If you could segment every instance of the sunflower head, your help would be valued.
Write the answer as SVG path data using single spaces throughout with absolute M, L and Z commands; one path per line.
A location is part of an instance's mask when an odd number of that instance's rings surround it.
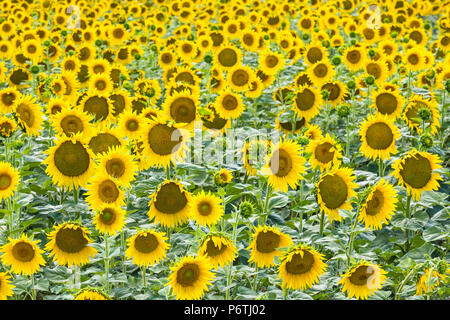
M 198 254 L 207 256 L 215 268 L 227 265 L 233 262 L 237 255 L 237 249 L 233 242 L 225 236 L 217 234 L 218 235 L 210 234 L 202 241 Z
M 164 233 L 160 232 L 157 232 L 147 229 L 141 230 L 127 240 L 128 248 L 125 253 L 127 258 L 132 258 L 134 263 L 140 266 L 146 266 L 153 265 L 160 262 L 164 259 L 166 255 L 166 251 L 170 248 L 170 244 L 166 242 L 168 240 Z

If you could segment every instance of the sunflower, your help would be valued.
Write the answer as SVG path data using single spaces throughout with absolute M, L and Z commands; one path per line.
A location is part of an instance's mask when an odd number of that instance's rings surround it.
M 109 96 L 109 98 L 113 106 L 114 110 L 112 114 L 116 119 L 120 117 L 123 113 L 130 111 L 132 105 L 131 98 L 128 91 L 124 90 L 114 90 Z
M 225 119 L 219 116 L 214 107 L 213 104 L 209 104 L 206 108 L 206 110 L 210 113 L 207 115 L 205 115 L 201 117 L 201 118 L 204 128 L 211 130 L 217 130 L 223 132 L 225 132 L 227 128 L 231 126 L 229 119 Z
M 241 66 L 236 66 L 230 69 L 227 76 L 227 83 L 234 91 L 239 92 L 244 92 L 250 90 L 250 84 L 254 79 L 255 76 L 253 71 L 250 67 L 239 65 Z
M 20 179 L 19 173 L 10 163 L 6 162 L 0 162 L 0 203 L 2 199 L 6 199 L 12 196 L 17 189 Z
M 95 91 L 89 91 L 82 99 L 79 104 L 80 110 L 93 115 L 95 121 L 107 123 L 111 118 L 114 111 L 114 107 L 109 99 L 109 92 L 104 92 L 102 95 Z M 109 77 L 102 74 L 101 73 L 100 77 Z
M 233 172 L 230 170 L 223 168 L 222 167 L 219 171 L 214 174 L 214 182 L 219 186 L 223 186 L 231 182 L 233 178 Z
M 278 71 L 284 67 L 285 61 L 283 55 L 279 53 L 270 51 L 271 50 L 263 50 L 259 55 L 259 59 L 258 61 L 260 70 L 261 70 L 266 74 L 271 75 L 275 75 Z
M 373 104 L 370 106 L 375 109 L 377 113 L 389 116 L 391 118 L 395 119 L 401 114 L 404 103 L 405 98 L 395 90 L 391 90 L 379 88 L 381 89 L 374 91 L 372 98 Z
M 177 161 L 181 161 L 187 141 L 191 138 L 190 137 L 186 129 L 179 129 L 166 123 L 162 120 L 159 119 L 154 121 L 147 122 L 141 132 L 141 136 L 143 144 L 143 150 L 142 154 L 147 158 L 149 166 L 164 167 L 168 167 L 171 163 L 176 164 Z
M 362 144 L 360 150 L 363 154 L 366 157 L 374 160 L 378 158 L 382 160 L 389 159 L 391 154 L 397 154 L 397 149 L 395 145 L 395 141 L 400 138 L 400 133 L 398 128 L 394 124 L 394 119 L 382 114 L 378 114 L 376 115 L 369 115 L 360 125 L 359 133 L 361 137 Z
M 89 150 L 91 150 L 96 156 L 103 153 L 107 153 L 111 147 L 115 146 L 119 147 L 120 146 L 124 146 L 124 141 L 120 137 L 119 133 L 114 129 L 106 129 L 99 132 L 90 139 L 88 143 Z
M 223 90 L 220 94 L 216 99 L 214 106 L 214 110 L 215 109 L 219 116 L 225 119 L 235 119 L 241 116 L 242 113 L 245 109 L 245 107 L 240 96 L 232 91 L 228 88 Z
M 328 60 L 329 59 L 324 59 L 322 60 L 317 62 L 310 66 L 307 71 L 308 76 L 311 80 L 316 86 L 320 86 L 327 82 L 331 81 L 335 74 L 335 71 L 333 67 Z
M 415 149 L 413 149 L 396 161 L 392 166 L 394 170 L 392 175 L 398 179 L 400 185 L 407 188 L 408 195 L 412 195 L 415 200 L 419 201 L 422 193 L 425 191 L 437 190 L 439 188 L 439 184 L 438 180 L 443 180 L 438 173 L 433 173 L 434 170 L 441 168 L 439 156 L 425 152 L 420 152 Z
M 110 26 L 108 30 L 107 31 L 109 40 L 112 46 L 118 46 L 124 43 L 128 37 L 128 32 L 123 25 L 119 24 L 115 26 Z
M 114 206 L 104 205 L 98 210 L 96 214 L 93 218 L 93 223 L 95 227 L 100 233 L 105 234 L 114 235 L 118 232 L 122 231 L 125 224 L 125 218 L 126 212 L 119 206 Z
M 416 295 L 423 295 L 424 293 L 428 293 L 433 292 L 440 283 L 441 281 L 445 283 L 447 276 L 446 274 L 442 274 L 437 270 L 433 270 L 433 273 L 431 273 L 431 268 L 427 268 L 417 281 Z M 429 282 L 430 277 L 431 278 L 435 278 L 435 281 Z M 429 287 L 429 283 L 431 284 Z
M 21 93 L 16 89 L 12 87 L 8 87 L 10 88 L 5 88 L 0 90 L 0 113 L 6 114 L 14 111 L 15 102 L 18 101 L 18 100 L 21 95 Z
M 385 60 L 384 59 L 380 59 L 378 60 L 366 60 L 364 64 L 364 70 L 366 74 L 366 75 L 370 75 L 374 77 L 375 81 L 375 83 L 380 85 L 381 84 L 385 81 L 388 75 L 388 67 Z
M 318 41 L 314 41 L 307 45 L 303 54 L 305 62 L 308 66 L 311 66 L 318 62 L 319 62 L 328 58 L 328 56 L 327 52 L 320 42 Z
M 108 60 L 107 60 L 103 58 L 99 58 L 91 61 L 87 64 L 89 74 L 91 75 L 100 74 L 110 74 L 111 70 L 111 65 Z
M 221 203 L 222 199 L 214 195 L 209 192 L 207 193 L 202 190 L 201 192 L 194 196 L 192 196 L 192 200 L 189 205 L 189 216 L 198 224 L 202 226 L 207 227 L 215 224 L 223 217 L 224 209 Z
M 108 96 L 113 89 L 113 84 L 109 74 L 98 73 L 91 75 L 91 76 L 89 80 L 89 88 L 98 95 L 104 96 Z
M 275 265 L 274 258 L 282 254 L 281 248 L 288 247 L 292 245 L 292 241 L 289 235 L 281 232 L 279 230 L 277 227 L 264 226 L 256 226 L 252 238 L 253 239 L 251 243 L 247 249 L 251 251 L 249 261 L 255 263 L 257 267 L 263 268 L 266 267 L 271 267 Z
M 43 121 L 43 114 L 40 105 L 36 103 L 35 98 L 30 95 L 23 95 L 15 101 L 14 114 L 16 115 L 18 122 L 26 131 L 28 135 L 38 135 L 42 125 Z
M 10 283 L 10 276 L 6 273 L 0 273 L 0 300 L 7 300 L 7 297 L 15 295 L 12 289 L 16 288 L 15 287 L 14 285 Z
M 57 262 L 61 265 L 66 265 L 69 267 L 73 265 L 82 265 L 88 263 L 91 257 L 95 256 L 98 251 L 89 245 L 92 241 L 88 237 L 89 233 L 85 228 L 77 224 L 68 222 L 55 226 L 55 230 L 49 233 L 48 236 L 50 241 L 46 244 L 45 249 L 50 252 L 50 256 L 53 256 L 53 260 Z
M 33 39 L 32 39 L 24 41 L 21 45 L 23 55 L 29 59 L 35 64 L 37 64 L 41 60 L 43 53 L 42 47 L 40 41 Z
M 16 125 L 15 121 L 6 117 L 2 116 L 0 116 L 0 136 L 6 138 L 11 136 L 16 129 Z
M 394 214 L 395 212 L 397 200 L 397 192 L 394 187 L 382 178 L 375 186 L 371 187 L 370 192 L 364 201 L 359 212 L 359 220 L 365 223 L 366 229 L 381 229 L 383 223 L 387 224 Z
M 111 297 L 110 297 L 99 289 L 85 288 L 77 293 L 74 297 L 74 300 L 111 300 Z
M 330 93 L 329 94 L 327 100 L 331 105 L 336 106 L 340 104 L 344 99 L 345 95 L 346 97 L 347 91 L 346 86 L 345 86 L 339 81 L 332 81 L 334 82 L 329 82 L 322 85 L 321 87 L 321 91 L 326 90 Z
M 307 121 L 309 121 L 317 115 L 320 111 L 321 106 L 322 102 L 322 97 L 318 91 L 318 90 L 310 86 L 302 86 L 295 92 L 294 100 L 293 109 L 298 116 L 303 118 Z
M 183 189 L 182 185 L 179 182 L 166 180 L 158 188 L 154 193 L 150 196 L 151 200 L 149 204 L 150 208 L 148 214 L 150 220 L 155 219 L 155 223 L 160 223 L 162 226 L 171 228 L 188 221 L 189 215 L 189 210 L 191 201 L 191 197 L 189 193 Z
M 101 155 L 98 159 L 101 172 L 102 173 L 114 179 L 117 179 L 117 182 L 126 187 L 130 187 L 130 182 L 134 180 L 138 168 L 136 163 L 133 157 L 129 153 L 127 148 L 114 146 L 109 149 L 109 151 Z
M 268 175 L 268 184 L 276 191 L 287 192 L 289 186 L 294 189 L 295 189 L 306 170 L 305 164 L 306 160 L 305 158 L 301 156 L 300 145 L 293 141 L 286 140 L 276 145 L 271 146 L 271 154 L 266 157 L 265 164 L 261 171 L 263 175 Z
M 282 110 L 277 116 L 276 121 L 275 119 L 276 124 L 275 128 L 280 130 L 284 132 L 286 134 L 292 133 L 293 129 L 294 130 L 292 121 L 286 121 L 282 119 L 281 119 L 283 112 Z M 304 118 L 299 118 L 301 119 L 295 119 L 295 134 L 299 133 L 307 124 Z
M 282 278 L 282 287 L 294 290 L 298 290 L 299 289 L 304 290 L 311 287 L 313 285 L 318 282 L 320 276 L 326 271 L 327 267 L 323 261 L 325 257 L 309 246 L 300 244 L 289 249 L 280 259 L 281 263 L 278 268 L 278 278 Z
M 321 210 L 323 210 L 328 216 L 328 218 L 331 222 L 335 220 L 341 221 L 341 217 L 339 214 L 339 209 L 351 210 L 352 208 L 349 199 L 357 195 L 354 189 L 359 185 L 352 181 L 356 178 L 353 174 L 352 168 L 336 168 L 323 173 L 320 177 L 316 185 L 318 202 Z
M 214 54 L 214 65 L 223 70 L 229 70 L 236 66 L 238 66 L 241 64 L 242 54 L 238 48 L 233 45 L 224 45 L 217 49 Z
M 439 110 L 439 106 L 435 98 L 433 97 L 426 99 L 418 95 L 411 96 L 407 105 L 403 111 L 403 117 L 406 122 L 408 126 L 411 130 L 416 130 L 418 134 L 422 134 L 422 126 L 424 126 L 426 131 L 429 127 L 433 135 L 437 133 L 440 125 L 439 120 L 441 116 Z M 428 120 L 426 120 L 422 125 L 422 120 L 419 118 L 418 111 L 423 108 L 428 109 L 431 114 Z
M 19 90 L 27 87 L 29 82 L 32 78 L 31 74 L 30 73 L 27 69 L 19 67 L 15 68 L 11 71 L 10 72 L 7 79 L 10 86 Z
M 86 197 L 86 201 L 90 206 L 91 208 L 96 209 L 101 207 L 105 205 L 112 206 L 120 206 L 124 200 L 124 196 L 123 192 L 120 188 L 119 180 L 112 178 L 108 175 L 103 173 L 104 174 L 99 174 L 90 180 L 90 182 L 86 188 L 87 190 Z
M 42 256 L 43 251 L 38 246 L 38 241 L 29 240 L 26 235 L 22 234 L 22 236 L 18 239 L 9 238 L 9 242 L 0 248 L 0 252 L 3 253 L 1 259 L 3 264 L 10 266 L 12 272 L 23 275 L 32 275 L 38 272 L 41 266 L 45 265 L 45 261 Z
M 341 279 L 338 283 L 343 285 L 342 292 L 347 292 L 349 297 L 352 298 L 353 296 L 357 299 L 365 299 L 381 288 L 386 279 L 385 272 L 380 266 L 364 261 L 360 261 L 357 265 L 353 267 L 343 275 Z
M 70 57 L 65 57 L 61 63 L 61 69 L 66 72 L 70 72 L 76 74 L 79 72 L 80 72 L 81 66 L 79 59 L 75 56 L 68 56 Z
M 166 99 L 163 105 L 163 109 L 169 120 L 171 120 L 180 125 L 179 127 L 182 127 L 188 130 L 193 129 L 194 123 L 198 118 L 197 109 L 200 102 L 187 91 L 181 91 L 170 96 Z
M 312 169 L 319 167 L 321 171 L 327 170 L 334 166 L 338 166 L 340 164 L 342 156 L 342 149 L 335 139 L 333 138 L 327 133 L 325 137 L 322 137 L 316 140 L 310 140 L 310 142 L 306 148 L 306 152 L 311 154 L 309 161 Z
M 168 281 L 167 285 L 170 285 L 177 300 L 193 299 L 197 300 L 201 299 L 206 291 L 208 291 L 208 285 L 211 285 L 211 281 L 214 280 L 215 276 L 211 270 L 213 266 L 209 258 L 200 255 L 196 257 L 191 256 L 187 256 L 182 259 L 175 266 L 171 267 L 172 274 L 168 277 Z
M 203 240 L 199 250 L 198 255 L 202 255 L 207 256 L 212 264 L 215 268 L 219 267 L 223 267 L 232 263 L 237 255 L 237 249 L 231 240 L 224 236 L 220 235 L 216 235 L 210 234 Z
M 133 260 L 133 262 L 139 266 L 143 266 L 147 267 L 163 261 L 166 256 L 166 251 L 170 248 L 170 244 L 166 242 L 168 240 L 163 232 L 157 232 L 147 229 L 138 232 L 127 240 L 128 248 L 125 253 L 126 257 Z
M 182 40 L 182 41 L 177 42 L 177 54 L 180 59 L 185 62 L 188 63 L 192 62 L 197 52 L 197 47 L 195 43 L 191 41 L 186 40 Z
M 70 138 L 72 135 L 79 134 L 80 138 L 84 140 L 88 139 L 95 133 L 94 129 L 90 123 L 92 121 L 92 117 L 84 112 L 76 109 L 74 110 L 66 109 L 68 110 L 63 110 L 50 118 L 52 126 L 56 129 L 56 131 L 59 136 L 66 137 Z
M 258 34 L 254 31 L 252 29 L 248 28 L 248 29 L 242 31 L 240 37 L 240 42 L 242 47 L 247 51 L 251 52 L 256 50 L 258 46 Z
M 307 130 L 304 132 L 304 136 L 308 138 L 310 140 L 317 140 L 322 138 L 323 136 L 322 132 L 319 126 L 318 126 L 314 124 L 310 124 L 307 126 Z

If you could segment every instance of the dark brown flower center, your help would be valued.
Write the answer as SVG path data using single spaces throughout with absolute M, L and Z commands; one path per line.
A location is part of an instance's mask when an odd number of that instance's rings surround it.
M 62 251 L 66 253 L 78 253 L 82 251 L 88 243 L 88 241 L 85 236 L 81 228 L 71 229 L 73 228 L 63 227 L 56 234 L 55 241 L 58 248 Z
M 25 263 L 30 261 L 34 258 L 35 254 L 35 251 L 32 245 L 26 242 L 22 241 L 20 241 L 13 246 L 12 250 L 12 254 L 16 260 L 20 261 Z
M 298 275 L 303 274 L 309 272 L 312 268 L 314 264 L 314 256 L 308 251 L 303 250 L 303 258 L 299 253 L 295 253 L 292 257 L 291 261 L 287 262 L 285 266 L 286 270 L 288 273 Z
M 350 282 L 354 285 L 359 286 L 367 286 L 369 283 L 369 278 L 373 275 L 375 271 L 373 267 L 367 266 L 359 266 L 351 275 L 349 278 Z
M 398 105 L 398 103 L 396 97 L 390 93 L 382 93 L 376 97 L 376 99 L 375 103 L 378 111 L 383 114 L 391 114 L 397 109 Z
M 149 145 L 153 152 L 159 155 L 169 155 L 176 152 L 180 148 L 180 144 L 182 141 L 182 136 L 177 134 L 177 129 L 163 124 L 158 124 L 151 128 L 148 134 L 148 141 Z
M 335 153 L 335 151 L 330 151 L 330 149 L 335 147 L 333 145 L 327 142 L 317 145 L 316 150 L 315 148 L 314 154 L 315 158 L 320 162 L 324 164 L 326 164 L 331 161 L 332 161 Z
M 256 248 L 258 252 L 266 253 L 270 253 L 277 249 L 279 247 L 280 239 L 280 235 L 272 231 L 268 230 L 269 231 L 263 231 L 258 233 L 256 241 Z
M 296 104 L 297 108 L 303 111 L 305 111 L 311 109 L 314 105 L 316 98 L 314 94 L 310 89 L 306 88 L 301 92 L 298 92 L 296 96 Z
M 198 279 L 199 279 L 200 273 L 200 269 L 198 265 L 193 263 L 187 263 L 177 271 L 177 283 L 185 287 L 193 286 Z
M 383 193 L 377 189 L 373 192 L 372 198 L 367 202 L 366 207 L 366 214 L 370 215 L 371 216 L 377 215 L 381 210 L 385 201 Z
M 332 209 L 337 209 L 347 200 L 348 190 L 347 184 L 345 182 L 340 176 L 336 175 L 327 175 L 323 177 L 323 180 L 319 184 L 319 192 L 321 196 L 322 200 L 327 208 Z
M 89 154 L 80 142 L 78 140 L 75 144 L 70 141 L 66 141 L 61 144 L 57 149 L 54 154 L 54 163 L 57 169 L 65 176 L 73 177 L 80 176 L 85 173 L 88 169 L 90 165 L 90 159 Z
M 141 234 L 136 237 L 134 244 L 135 249 L 141 253 L 147 254 L 154 251 L 154 250 L 158 248 L 159 244 L 158 240 L 155 235 L 151 234 L 152 233 L 147 233 L 145 234 Z
M 368 145 L 373 149 L 380 150 L 384 150 L 391 146 L 394 140 L 394 137 L 391 128 L 387 124 L 380 122 L 376 122 L 378 123 L 373 124 L 367 129 L 366 134 L 366 140 Z
M 405 182 L 412 187 L 418 189 L 422 188 L 429 182 L 432 177 L 432 170 L 430 162 L 428 159 L 420 155 L 416 155 L 407 157 L 400 172 L 400 174 Z
M 279 149 L 274 151 L 269 164 L 271 168 L 272 173 L 279 177 L 284 177 L 288 175 L 291 171 L 293 167 L 293 164 L 292 159 L 290 155 L 286 150 L 282 149 Z
M 187 199 L 184 192 L 180 190 L 180 187 L 176 183 L 170 182 L 163 185 L 158 192 L 156 196 L 156 199 L 154 203 L 155 207 L 161 212 L 167 214 L 175 214 L 185 208 L 187 204 Z

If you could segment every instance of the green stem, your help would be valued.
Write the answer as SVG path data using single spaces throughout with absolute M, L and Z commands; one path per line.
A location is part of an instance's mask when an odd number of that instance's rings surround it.
M 145 287 L 147 286 L 146 271 L 146 267 L 144 266 L 142 266 L 142 270 L 143 282 L 143 286 Z
M 355 234 L 356 236 L 356 229 L 358 218 L 359 211 L 357 211 L 353 221 L 352 220 L 352 225 L 351 230 L 349 243 L 348 247 L 347 262 L 347 267 L 349 267 L 351 263 L 351 257 L 353 249 Z
M 320 226 L 319 231 L 320 236 L 323 236 L 324 222 L 324 217 L 325 215 L 323 210 L 321 210 L 320 222 Z
M 377 159 L 378 167 L 378 173 L 380 178 L 384 176 L 384 164 L 382 159 L 380 158 Z
M 349 120 L 349 116 L 347 116 L 346 119 L 346 149 L 345 153 L 347 158 L 349 158 L 350 150 L 350 135 Z
M 394 300 L 398 300 L 400 294 L 403 287 L 415 271 L 414 267 L 413 269 L 410 270 L 410 271 L 404 279 L 396 291 L 394 296 Z
M 289 289 L 287 287 L 283 287 L 282 289 L 283 293 L 283 299 L 286 300 L 289 292 Z
M 264 205 L 263 210 L 263 224 L 265 224 L 267 220 L 269 214 L 268 211 L 268 206 L 269 200 L 272 195 L 272 190 L 269 184 L 270 183 L 267 183 L 266 190 L 266 196 Z
M 258 270 L 258 268 L 255 262 L 255 271 L 254 278 L 253 287 L 253 291 L 257 292 L 256 291 L 257 281 Z
M 109 249 L 108 236 L 107 233 L 104 237 L 105 245 L 105 289 L 109 294 Z
M 77 204 L 78 204 L 79 194 L 79 188 L 74 185 L 73 188 L 73 195 L 74 203 Z
M 35 286 L 35 278 L 34 280 L 35 275 L 33 273 L 30 277 L 31 279 L 31 298 L 32 300 L 36 300 L 37 294 Z
M 411 212 L 410 208 L 412 195 L 408 195 L 407 198 L 406 211 L 406 215 L 408 219 L 411 219 Z M 406 246 L 406 250 L 408 250 L 410 246 L 410 234 L 409 230 L 405 230 L 405 231 L 407 238 Z

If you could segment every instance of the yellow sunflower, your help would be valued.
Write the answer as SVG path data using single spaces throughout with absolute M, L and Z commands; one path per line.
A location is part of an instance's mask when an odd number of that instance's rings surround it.
M 281 248 L 289 247 L 293 244 L 290 236 L 279 231 L 278 227 L 262 226 L 257 226 L 254 231 L 251 244 L 246 248 L 251 251 L 249 261 L 255 263 L 257 267 L 263 268 L 266 267 L 271 267 L 275 265 L 274 258 L 282 254 Z
M 121 206 L 124 199 L 124 194 L 120 187 L 120 182 L 106 174 L 99 174 L 92 178 L 87 187 L 86 197 L 86 201 L 90 206 L 91 208 L 96 209 L 106 205 L 111 206 Z
M 132 260 L 136 265 L 147 267 L 163 261 L 166 256 L 166 251 L 170 248 L 170 244 L 166 242 L 168 240 L 163 232 L 157 232 L 147 229 L 138 232 L 127 240 L 128 248 L 125 253 L 127 258 Z
M 25 129 L 27 134 L 37 136 L 41 127 L 43 123 L 43 114 L 41 110 L 41 106 L 35 101 L 35 98 L 30 95 L 21 95 L 15 102 L 14 112 L 18 120 L 18 123 Z
M 86 113 L 76 109 L 72 110 L 68 109 L 69 110 L 62 110 L 50 118 L 52 126 L 56 129 L 57 134 L 60 136 L 69 138 L 73 135 L 79 133 L 80 138 L 84 140 L 90 138 L 95 132 L 93 127 L 90 122 L 92 121 L 92 117 Z
M 431 273 L 431 268 L 427 268 L 424 272 L 426 273 L 421 275 L 417 282 L 416 295 L 422 295 L 425 293 L 429 293 L 435 290 L 440 283 L 443 282 L 445 283 L 447 276 L 446 274 L 440 274 L 438 270 L 433 270 L 433 273 Z M 435 279 L 436 280 L 431 282 L 431 286 L 429 286 L 429 281 L 430 277 Z
M 120 206 L 115 206 L 103 205 L 97 212 L 93 218 L 93 223 L 95 227 L 100 233 L 105 234 L 114 235 L 118 232 L 122 231 L 125 224 L 125 217 L 126 213 Z
M 285 61 L 283 55 L 279 53 L 270 51 L 271 50 L 265 50 L 259 54 L 259 59 L 258 61 L 260 70 L 261 70 L 266 74 L 271 75 L 275 75 L 278 71 L 284 67 Z
M 215 109 L 219 116 L 225 119 L 235 119 L 241 116 L 242 113 L 245 109 L 245 105 L 244 105 L 240 96 L 229 89 L 224 89 L 216 99 L 214 106 L 214 110 Z
M 335 71 L 333 67 L 328 60 L 329 59 L 326 59 L 322 60 L 315 63 L 307 69 L 307 72 L 308 76 L 311 80 L 316 86 L 320 86 L 332 80 L 335 74 Z
M 194 220 L 198 224 L 202 226 L 207 227 L 217 223 L 221 219 L 224 212 L 224 209 L 221 203 L 222 199 L 214 195 L 210 192 L 207 193 L 202 190 L 201 192 L 196 195 L 192 196 L 192 200 L 190 203 L 189 214 L 190 218 Z
M 289 186 L 294 189 L 295 189 L 306 170 L 305 164 L 306 160 L 301 154 L 300 147 L 295 141 L 286 140 L 271 148 L 271 154 L 266 159 L 265 164 L 261 171 L 263 175 L 267 175 L 269 185 L 276 191 L 287 192 Z
M 363 154 L 366 157 L 374 160 L 378 158 L 382 160 L 389 159 L 392 154 L 396 154 L 398 150 L 395 145 L 396 140 L 400 138 L 400 133 L 398 128 L 394 124 L 394 118 L 391 118 L 382 114 L 378 114 L 376 115 L 369 115 L 360 125 L 359 133 L 361 137 L 362 144 L 360 150 Z
M 381 229 L 383 223 L 386 225 L 395 213 L 397 198 L 397 192 L 394 187 L 382 178 L 376 185 L 372 187 L 370 192 L 364 201 L 359 212 L 359 220 L 365 223 L 366 229 Z
M 373 92 L 372 97 L 373 104 L 370 106 L 375 109 L 377 113 L 383 114 L 395 119 L 401 114 L 402 110 L 405 100 L 401 94 L 394 90 L 383 89 L 380 89 Z
M 0 203 L 4 199 L 11 197 L 17 189 L 18 185 L 20 181 L 20 177 L 19 173 L 10 163 L 6 162 L 0 162 Z
M 41 266 L 45 265 L 45 261 L 42 256 L 43 251 L 38 246 L 38 241 L 29 240 L 26 235 L 22 234 L 21 238 L 17 239 L 9 238 L 9 242 L 0 248 L 0 252 L 4 254 L 0 257 L 4 265 L 10 266 L 12 272 L 23 275 L 32 275 L 38 272 Z
M 189 209 L 191 201 L 191 197 L 189 193 L 183 189 L 182 185 L 179 182 L 166 180 L 158 188 L 151 196 L 151 200 L 149 204 L 150 208 L 148 214 L 150 220 L 155 219 L 155 223 L 159 223 L 163 226 L 171 228 L 188 221 L 189 215 Z
M 0 272 L 0 300 L 7 300 L 7 298 L 14 295 L 14 292 L 11 290 L 15 288 L 15 287 L 10 281 L 10 276 L 6 273 L 2 272 L 1 274 Z
M 254 80 L 255 76 L 254 71 L 250 67 L 246 66 L 239 65 L 232 68 L 228 71 L 227 78 L 227 83 L 234 91 L 238 92 L 243 93 L 249 90 L 251 82 Z
M 373 293 L 381 288 L 386 279 L 385 272 L 380 266 L 364 261 L 360 261 L 357 265 L 353 267 L 343 275 L 341 279 L 338 283 L 343 285 L 342 291 L 348 293 L 349 298 L 355 297 L 357 299 L 366 299 L 373 294 Z
M 0 116 L 0 136 L 6 138 L 11 136 L 16 129 L 17 125 L 16 125 L 15 121 L 4 116 Z
M 77 293 L 74 297 L 74 300 L 111 300 L 111 297 L 110 297 L 99 289 L 86 288 Z
M 312 169 L 318 168 L 322 171 L 327 170 L 334 166 L 338 166 L 340 164 L 342 156 L 342 149 L 340 145 L 327 133 L 325 137 L 322 137 L 316 140 L 311 139 L 305 150 L 307 153 L 311 153 L 311 156 L 309 160 Z
M 299 117 L 303 117 L 307 121 L 309 121 L 317 115 L 320 111 L 322 103 L 322 97 L 319 91 L 313 87 L 307 86 L 301 86 L 296 92 L 294 98 L 293 110 Z
M 176 299 L 179 300 L 192 299 L 197 300 L 201 299 L 206 291 L 208 291 L 208 285 L 211 285 L 211 281 L 214 280 L 215 276 L 211 270 L 213 266 L 209 258 L 202 256 L 192 257 L 194 256 L 186 256 L 174 266 L 170 268 L 172 272 L 168 279 L 167 285 L 170 285 L 174 294 L 176 295 Z
M 316 185 L 317 191 L 317 196 L 320 208 L 322 210 L 328 215 L 328 218 L 331 222 L 335 220 L 341 221 L 341 217 L 339 214 L 339 209 L 351 210 L 352 208 L 349 199 L 357 195 L 354 189 L 359 185 L 352 181 L 356 178 L 353 174 L 353 170 L 349 168 L 336 168 L 323 173 L 320 177 Z
M 326 271 L 327 267 L 323 261 L 325 257 L 309 246 L 301 244 L 299 244 L 288 250 L 280 259 L 281 263 L 278 268 L 278 278 L 282 278 L 282 287 L 294 290 L 304 290 L 310 287 L 319 281 L 319 277 Z
M 214 57 L 214 65 L 218 67 L 223 70 L 229 70 L 234 67 L 241 64 L 242 52 L 238 48 L 233 45 L 226 44 L 215 50 Z
M 118 183 L 126 187 L 130 187 L 130 182 L 134 180 L 138 169 L 137 165 L 133 157 L 129 153 L 127 148 L 114 146 L 109 149 L 109 151 L 101 155 L 98 159 L 101 172 L 102 173 L 116 179 Z
M 308 140 L 317 140 L 322 138 L 323 136 L 323 134 L 319 126 L 318 126 L 314 124 L 310 124 L 307 126 L 307 130 L 304 132 L 304 136 L 308 138 L 310 139 Z
M 422 134 L 422 121 L 419 117 L 418 111 L 423 108 L 428 110 L 431 115 L 428 120 L 424 122 L 425 129 L 430 128 L 433 135 L 437 133 L 440 125 L 439 120 L 441 116 L 439 110 L 439 106 L 435 98 L 433 97 L 426 99 L 418 95 L 413 95 L 410 99 L 406 107 L 403 112 L 403 117 L 406 122 L 408 126 L 411 130 L 416 130 L 418 134 Z
M 394 162 L 392 175 L 398 179 L 399 184 L 407 189 L 408 195 L 412 195 L 415 200 L 419 201 L 422 193 L 425 191 L 437 190 L 439 188 L 439 184 L 438 180 L 442 180 L 442 177 L 437 173 L 433 173 L 434 170 L 441 168 L 439 156 L 425 152 L 420 152 L 416 149 L 412 149 L 407 154 L 402 156 L 401 158 Z
M 0 113 L 6 114 L 14 111 L 15 103 L 21 95 L 20 91 L 12 87 L 8 87 L 0 90 Z
M 46 245 L 45 249 L 50 252 L 50 256 L 53 256 L 53 260 L 57 262 L 61 265 L 66 265 L 69 267 L 73 265 L 82 265 L 88 263 L 91 257 L 95 256 L 98 251 L 89 245 L 92 241 L 88 238 L 89 232 L 83 227 L 74 223 L 64 223 L 61 225 L 55 226 L 55 230 L 48 234 L 49 240 L 50 240 Z
M 118 146 L 116 147 L 124 146 L 125 144 L 124 140 L 121 139 L 119 133 L 116 129 L 104 129 L 100 131 L 89 140 L 88 145 L 89 149 L 97 156 L 103 153 L 107 153 L 111 147 Z
M 208 257 L 215 268 L 219 267 L 223 267 L 232 263 L 237 255 L 237 249 L 231 240 L 224 236 L 220 235 L 215 235 L 209 234 L 203 241 L 201 245 L 199 250 L 198 255 L 204 255 Z
M 175 123 L 180 127 L 190 130 L 194 128 L 194 122 L 198 120 L 198 116 L 197 109 L 199 105 L 199 101 L 187 91 L 182 91 L 173 94 L 166 99 L 163 105 L 163 109 L 169 120 L 173 121 Z

